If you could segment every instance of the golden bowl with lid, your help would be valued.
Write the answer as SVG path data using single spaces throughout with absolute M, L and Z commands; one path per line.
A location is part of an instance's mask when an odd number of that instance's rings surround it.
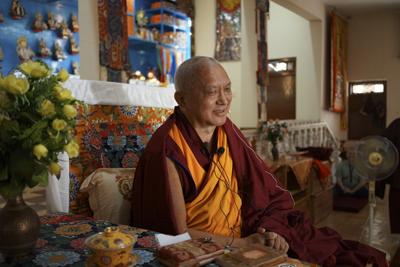
M 137 261 L 137 257 L 131 254 L 132 249 L 137 239 L 134 236 L 121 232 L 118 227 L 107 227 L 104 231 L 91 236 L 85 240 L 85 245 L 92 251 L 92 255 L 87 258 L 86 262 L 86 266 L 90 267 L 95 266 L 109 266 L 133 266 Z

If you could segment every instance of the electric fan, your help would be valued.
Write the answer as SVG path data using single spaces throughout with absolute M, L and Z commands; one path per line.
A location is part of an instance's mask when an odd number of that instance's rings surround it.
M 369 214 L 368 218 L 369 222 L 369 232 L 368 241 L 371 245 L 372 237 L 372 230 L 374 214 L 374 209 L 376 205 L 375 192 L 375 181 L 386 179 L 394 172 L 398 164 L 399 159 L 398 156 L 398 151 L 391 141 L 384 137 L 378 136 L 369 136 L 360 140 L 356 148 L 352 159 L 352 163 L 357 173 L 362 177 L 368 180 L 369 190 L 369 195 L 368 199 L 369 203 Z

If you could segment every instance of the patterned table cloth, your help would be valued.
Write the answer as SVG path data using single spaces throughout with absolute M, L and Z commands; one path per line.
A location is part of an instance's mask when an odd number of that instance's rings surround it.
M 40 236 L 37 242 L 35 252 L 31 255 L 11 262 L 6 262 L 0 253 L 0 267 L 7 266 L 13 266 L 17 267 L 22 266 L 47 266 L 51 267 L 66 266 L 85 266 L 85 260 L 90 254 L 89 249 L 85 247 L 84 242 L 86 238 L 94 234 L 102 231 L 109 226 L 115 226 L 115 224 L 105 221 L 96 220 L 78 215 L 57 213 L 48 215 L 41 216 L 41 225 Z M 151 266 L 164 266 L 155 257 L 154 252 L 159 245 L 155 237 L 155 232 L 145 230 L 123 225 L 118 226 L 123 232 L 131 234 L 137 237 L 137 241 L 132 252 L 134 254 L 139 256 L 138 266 L 150 267 Z M 217 265 L 212 263 L 207 265 L 209 267 L 216 267 Z M 312 265 L 302 265 L 306 267 Z

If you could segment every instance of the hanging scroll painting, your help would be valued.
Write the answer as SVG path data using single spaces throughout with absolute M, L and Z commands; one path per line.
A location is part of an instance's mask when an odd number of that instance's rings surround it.
M 241 57 L 241 19 L 240 4 L 240 0 L 216 0 L 217 2 L 216 32 L 216 39 L 215 58 L 219 61 L 239 61 Z
M 346 101 L 347 75 L 347 25 L 345 21 L 334 13 L 332 13 L 331 18 L 331 93 L 331 101 L 330 105 L 331 111 L 341 113 L 345 112 Z

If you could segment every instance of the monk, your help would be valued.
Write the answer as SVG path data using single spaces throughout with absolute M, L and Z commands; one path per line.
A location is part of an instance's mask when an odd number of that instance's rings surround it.
M 385 185 L 388 184 L 390 185 L 388 195 L 389 193 L 389 213 L 391 232 L 393 234 L 400 234 L 400 216 L 399 212 L 400 206 L 400 164 L 399 164 L 393 174 L 386 179 L 381 181 L 378 181 L 376 185 L 376 193 L 379 198 L 384 198 L 385 192 Z M 389 139 L 394 145 L 397 149 L 399 154 L 400 150 L 400 118 L 397 118 L 389 124 L 389 126 L 385 129 L 381 135 Z
M 240 131 L 227 117 L 232 99 L 231 81 L 223 68 L 214 58 L 204 57 L 194 57 L 181 64 L 175 75 L 175 98 L 178 104 L 173 113 L 151 138 L 137 166 L 133 187 L 132 208 L 132 225 L 172 235 L 188 232 L 192 238 L 210 237 L 220 243 L 234 247 L 240 247 L 252 243 L 260 243 L 288 253 L 292 257 L 326 266 L 366 266 L 369 262 L 376 266 L 387 266 L 384 253 L 354 241 L 344 241 L 335 230 L 327 228 L 318 229 L 312 226 L 310 219 L 301 212 L 293 209 L 294 203 L 290 193 L 281 186 L 271 173 L 266 165 L 252 149 Z

